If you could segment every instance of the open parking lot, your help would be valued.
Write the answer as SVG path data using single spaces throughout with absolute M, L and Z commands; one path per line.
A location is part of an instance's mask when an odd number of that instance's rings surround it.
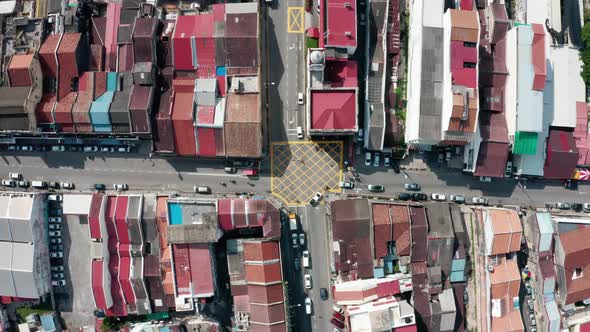
M 68 327 L 76 327 L 92 325 L 94 322 L 94 315 L 93 313 L 95 306 L 92 295 L 90 268 L 90 264 L 91 248 L 89 238 L 89 228 L 87 220 L 78 218 L 74 216 L 70 216 L 62 221 L 62 237 L 64 248 L 64 256 L 63 260 L 66 287 L 54 287 L 57 308 L 61 311 L 63 317 Z

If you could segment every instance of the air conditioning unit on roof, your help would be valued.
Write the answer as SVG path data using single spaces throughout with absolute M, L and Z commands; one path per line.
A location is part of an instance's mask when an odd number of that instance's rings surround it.
M 352 37 L 352 33 L 350 31 L 346 31 L 345 34 L 345 35 L 350 37 L 351 35 Z
M 351 8 L 351 3 L 349 2 L 345 2 L 344 5 L 344 7 L 349 8 Z

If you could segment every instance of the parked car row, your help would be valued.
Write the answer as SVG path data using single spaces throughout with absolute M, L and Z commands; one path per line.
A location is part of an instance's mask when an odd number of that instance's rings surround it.
M 111 145 L 107 146 L 87 145 L 8 145 L 7 151 L 14 151 L 33 152 L 37 151 L 42 152 L 67 152 L 65 151 L 75 152 L 98 153 L 98 152 L 107 153 L 129 153 L 134 152 L 134 147 L 127 145 Z
M 30 182 L 24 179 L 22 173 L 10 172 L 9 174 L 9 178 L 1 181 L 2 186 L 15 188 L 13 187 L 27 188 L 31 187 L 38 189 L 45 189 L 49 188 L 54 189 L 62 189 L 71 190 L 75 189 L 74 183 L 70 182 L 54 182 L 56 181 L 47 182 L 43 180 L 34 180 Z
M 590 212 L 590 203 L 576 203 L 562 202 L 559 202 L 555 203 L 547 203 L 544 205 L 548 208 L 555 208 L 553 207 L 563 210 L 570 210 Z
M 49 212 L 48 222 L 49 236 L 49 255 L 51 262 L 55 264 L 50 267 L 52 280 L 51 282 L 53 287 L 62 287 L 66 285 L 63 265 L 60 260 L 64 258 L 64 248 L 61 236 L 61 226 L 63 218 L 62 213 L 63 213 L 62 208 L 63 196 L 59 194 L 51 194 L 47 196 Z
M 375 167 L 379 167 L 381 163 L 381 153 L 379 152 L 370 153 L 372 152 L 366 152 L 365 155 L 365 165 L 368 166 L 372 165 Z M 391 155 L 388 153 L 383 153 L 383 166 L 386 167 L 390 167 L 391 165 Z

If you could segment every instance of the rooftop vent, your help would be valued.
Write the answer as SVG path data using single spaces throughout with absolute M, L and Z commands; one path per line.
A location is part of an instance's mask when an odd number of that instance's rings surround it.
M 351 3 L 349 2 L 345 2 L 344 5 L 344 7 L 349 8 L 351 8 Z
M 346 36 L 351 37 L 352 36 L 352 32 L 348 31 L 346 31 L 345 34 Z

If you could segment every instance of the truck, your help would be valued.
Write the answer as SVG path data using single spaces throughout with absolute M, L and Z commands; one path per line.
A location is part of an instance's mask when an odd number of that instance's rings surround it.
M 297 225 L 297 217 L 295 213 L 290 213 L 289 216 L 289 225 L 290 229 L 292 232 L 296 232 L 298 228 Z

